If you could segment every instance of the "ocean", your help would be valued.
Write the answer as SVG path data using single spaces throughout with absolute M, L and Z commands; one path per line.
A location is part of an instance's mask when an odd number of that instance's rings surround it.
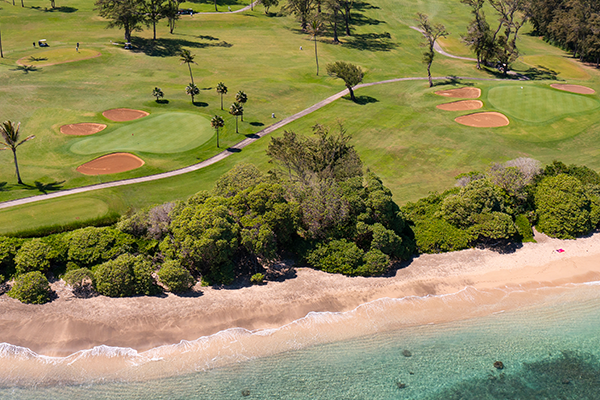
M 214 335 L 138 353 L 134 350 L 101 346 L 63 358 L 39 356 L 27 349 L 6 344 L 0 345 L 0 399 L 446 399 L 600 399 L 600 282 L 553 287 L 515 288 L 484 293 L 468 288 L 451 295 L 376 300 L 347 313 L 311 313 L 302 319 L 278 329 L 251 332 L 243 329 L 231 329 Z

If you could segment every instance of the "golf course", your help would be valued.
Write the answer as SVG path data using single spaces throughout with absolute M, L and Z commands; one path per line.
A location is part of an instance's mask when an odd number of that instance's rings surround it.
M 316 38 L 301 30 L 299 22 L 275 5 L 267 15 L 262 4 L 239 13 L 229 13 L 251 4 L 245 1 L 218 2 L 218 14 L 212 2 L 182 2 L 180 9 L 193 8 L 198 14 L 181 16 L 172 34 L 165 20 L 156 25 L 157 39 L 153 40 L 152 27 L 133 33 L 131 50 L 125 49 L 122 29 L 107 29 L 107 20 L 99 16 L 92 1 L 74 0 L 51 9 L 48 1 L 26 0 L 25 7 L 0 2 L 0 27 L 4 57 L 0 59 L 0 120 L 20 121 L 22 135 L 36 137 L 18 148 L 17 155 L 23 185 L 17 184 L 12 151 L 0 152 L 0 203 L 73 189 L 176 171 L 210 159 L 273 124 L 290 117 L 346 89 L 343 82 L 328 75 L 324 65 L 342 60 L 362 67 L 365 86 L 355 89 L 356 101 L 345 95 L 299 118 L 204 168 L 157 180 L 83 192 L 0 209 L 0 234 L 16 235 L 50 227 L 75 226 L 116 220 L 119 215 L 155 204 L 185 199 L 201 190 L 210 190 L 219 177 L 240 163 L 252 163 L 265 173 L 272 167 L 265 152 L 271 137 L 281 137 L 286 130 L 309 136 L 315 123 L 333 127 L 341 121 L 366 168 L 377 174 L 392 192 L 396 202 L 402 204 L 451 187 L 459 174 L 484 169 L 490 164 L 527 156 L 546 164 L 556 159 L 600 170 L 600 70 L 571 56 L 534 35 L 531 26 L 525 25 L 518 41 L 520 54 L 507 76 L 492 68 L 476 69 L 476 62 L 437 54 L 431 68 L 435 86 L 428 87 L 426 65 L 422 63 L 423 35 L 413 29 L 417 12 L 427 13 L 432 21 L 444 24 L 449 34 L 438 41 L 446 53 L 467 58 L 476 57 L 461 40 L 471 19 L 469 7 L 453 0 L 411 1 L 373 0 L 360 2 L 353 11 L 352 35 L 340 35 L 340 44 L 333 44 L 329 32 Z M 248 95 L 242 119 L 227 112 L 240 90 Z M 216 114 L 225 120 L 219 131 L 219 146 L 211 120 Z M 189 50 L 196 58 L 188 65 L 180 61 L 180 50 Z M 199 91 L 192 101 L 185 88 L 193 80 Z M 229 88 L 222 101 L 216 87 L 220 81 Z M 120 109 L 133 110 L 129 117 L 107 112 Z M 437 92 L 468 88 L 455 96 Z M 46 39 L 49 48 L 33 47 L 40 39 Z M 153 98 L 154 87 L 164 91 L 162 99 Z M 316 74 L 315 45 L 321 70 Z M 421 78 L 413 80 L 383 82 L 400 78 Z M 114 169 L 105 157 L 117 159 Z

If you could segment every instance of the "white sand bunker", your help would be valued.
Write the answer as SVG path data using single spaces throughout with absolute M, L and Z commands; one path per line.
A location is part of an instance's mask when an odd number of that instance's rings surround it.
M 463 125 L 474 127 L 485 128 L 489 128 L 507 126 L 510 122 L 507 117 L 500 113 L 496 112 L 483 112 L 457 117 L 455 121 Z
M 475 99 L 481 96 L 481 91 L 479 88 L 469 87 L 464 87 L 462 88 L 454 89 L 439 91 L 435 92 L 435 94 L 446 97 Z
M 449 103 L 442 104 L 435 106 L 439 109 L 447 111 L 463 111 L 480 109 L 483 105 L 483 102 L 479 100 L 465 100 Z
M 568 84 L 552 84 L 551 87 L 556 89 L 565 91 L 578 94 L 596 94 L 595 90 L 585 86 Z

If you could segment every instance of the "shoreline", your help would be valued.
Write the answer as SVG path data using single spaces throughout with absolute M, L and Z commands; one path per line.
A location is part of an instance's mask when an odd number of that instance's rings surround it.
M 423 306 L 420 318 L 413 319 L 413 325 L 453 321 L 486 314 L 485 308 L 475 311 L 476 305 L 492 305 L 505 299 L 507 292 L 596 281 L 600 281 L 600 232 L 589 237 L 575 240 L 559 240 L 537 235 L 538 243 L 527 243 L 511 254 L 499 254 L 489 250 L 471 249 L 458 252 L 420 256 L 390 277 L 369 278 L 334 275 L 306 268 L 298 268 L 296 277 L 280 282 L 269 282 L 265 285 L 230 289 L 197 288 L 196 295 L 183 297 L 168 294 L 164 296 L 121 298 L 96 297 L 88 299 L 77 299 L 60 283 L 52 284 L 59 297 L 46 305 L 25 305 L 5 295 L 0 296 L 0 341 L 27 348 L 41 355 L 62 357 L 101 345 L 135 349 L 139 352 L 215 334 L 231 328 L 243 328 L 250 331 L 279 328 L 305 317 L 311 312 L 346 312 L 379 299 L 436 296 L 458 293 L 468 288 L 487 293 L 484 304 L 459 304 L 464 308 L 451 315 L 439 316 L 433 310 L 427 318 L 429 306 Z M 537 297 L 532 293 L 510 301 L 511 309 L 537 304 Z M 555 252 L 560 248 L 565 249 L 564 253 Z

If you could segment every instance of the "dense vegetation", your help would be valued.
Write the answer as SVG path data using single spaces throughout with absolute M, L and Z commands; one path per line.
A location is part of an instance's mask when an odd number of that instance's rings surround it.
M 0 238 L 0 273 L 16 280 L 9 295 L 25 302 L 42 303 L 50 298 L 45 272 L 61 276 L 77 295 L 88 296 L 94 292 L 113 297 L 156 294 L 163 288 L 175 293 L 186 292 L 199 279 L 206 285 L 232 284 L 237 278 L 260 284 L 267 276 L 269 264 L 285 258 L 328 272 L 356 276 L 382 275 L 396 262 L 409 259 L 413 254 L 452 251 L 479 245 L 490 246 L 533 240 L 532 226 L 553 237 L 573 238 L 586 234 L 599 226 L 600 218 L 600 175 L 588 168 L 555 162 L 543 168 L 536 160 L 522 158 L 458 176 L 457 187 L 442 193 L 434 193 L 401 209 L 378 177 L 363 166 L 342 125 L 333 133 L 325 126 L 315 125 L 312 136 L 300 136 L 292 131 L 270 141 L 268 152 L 274 168 L 266 175 L 251 164 L 240 164 L 220 178 L 212 191 L 201 191 L 185 201 L 163 204 L 126 215 L 113 227 L 89 227 L 35 239 Z

